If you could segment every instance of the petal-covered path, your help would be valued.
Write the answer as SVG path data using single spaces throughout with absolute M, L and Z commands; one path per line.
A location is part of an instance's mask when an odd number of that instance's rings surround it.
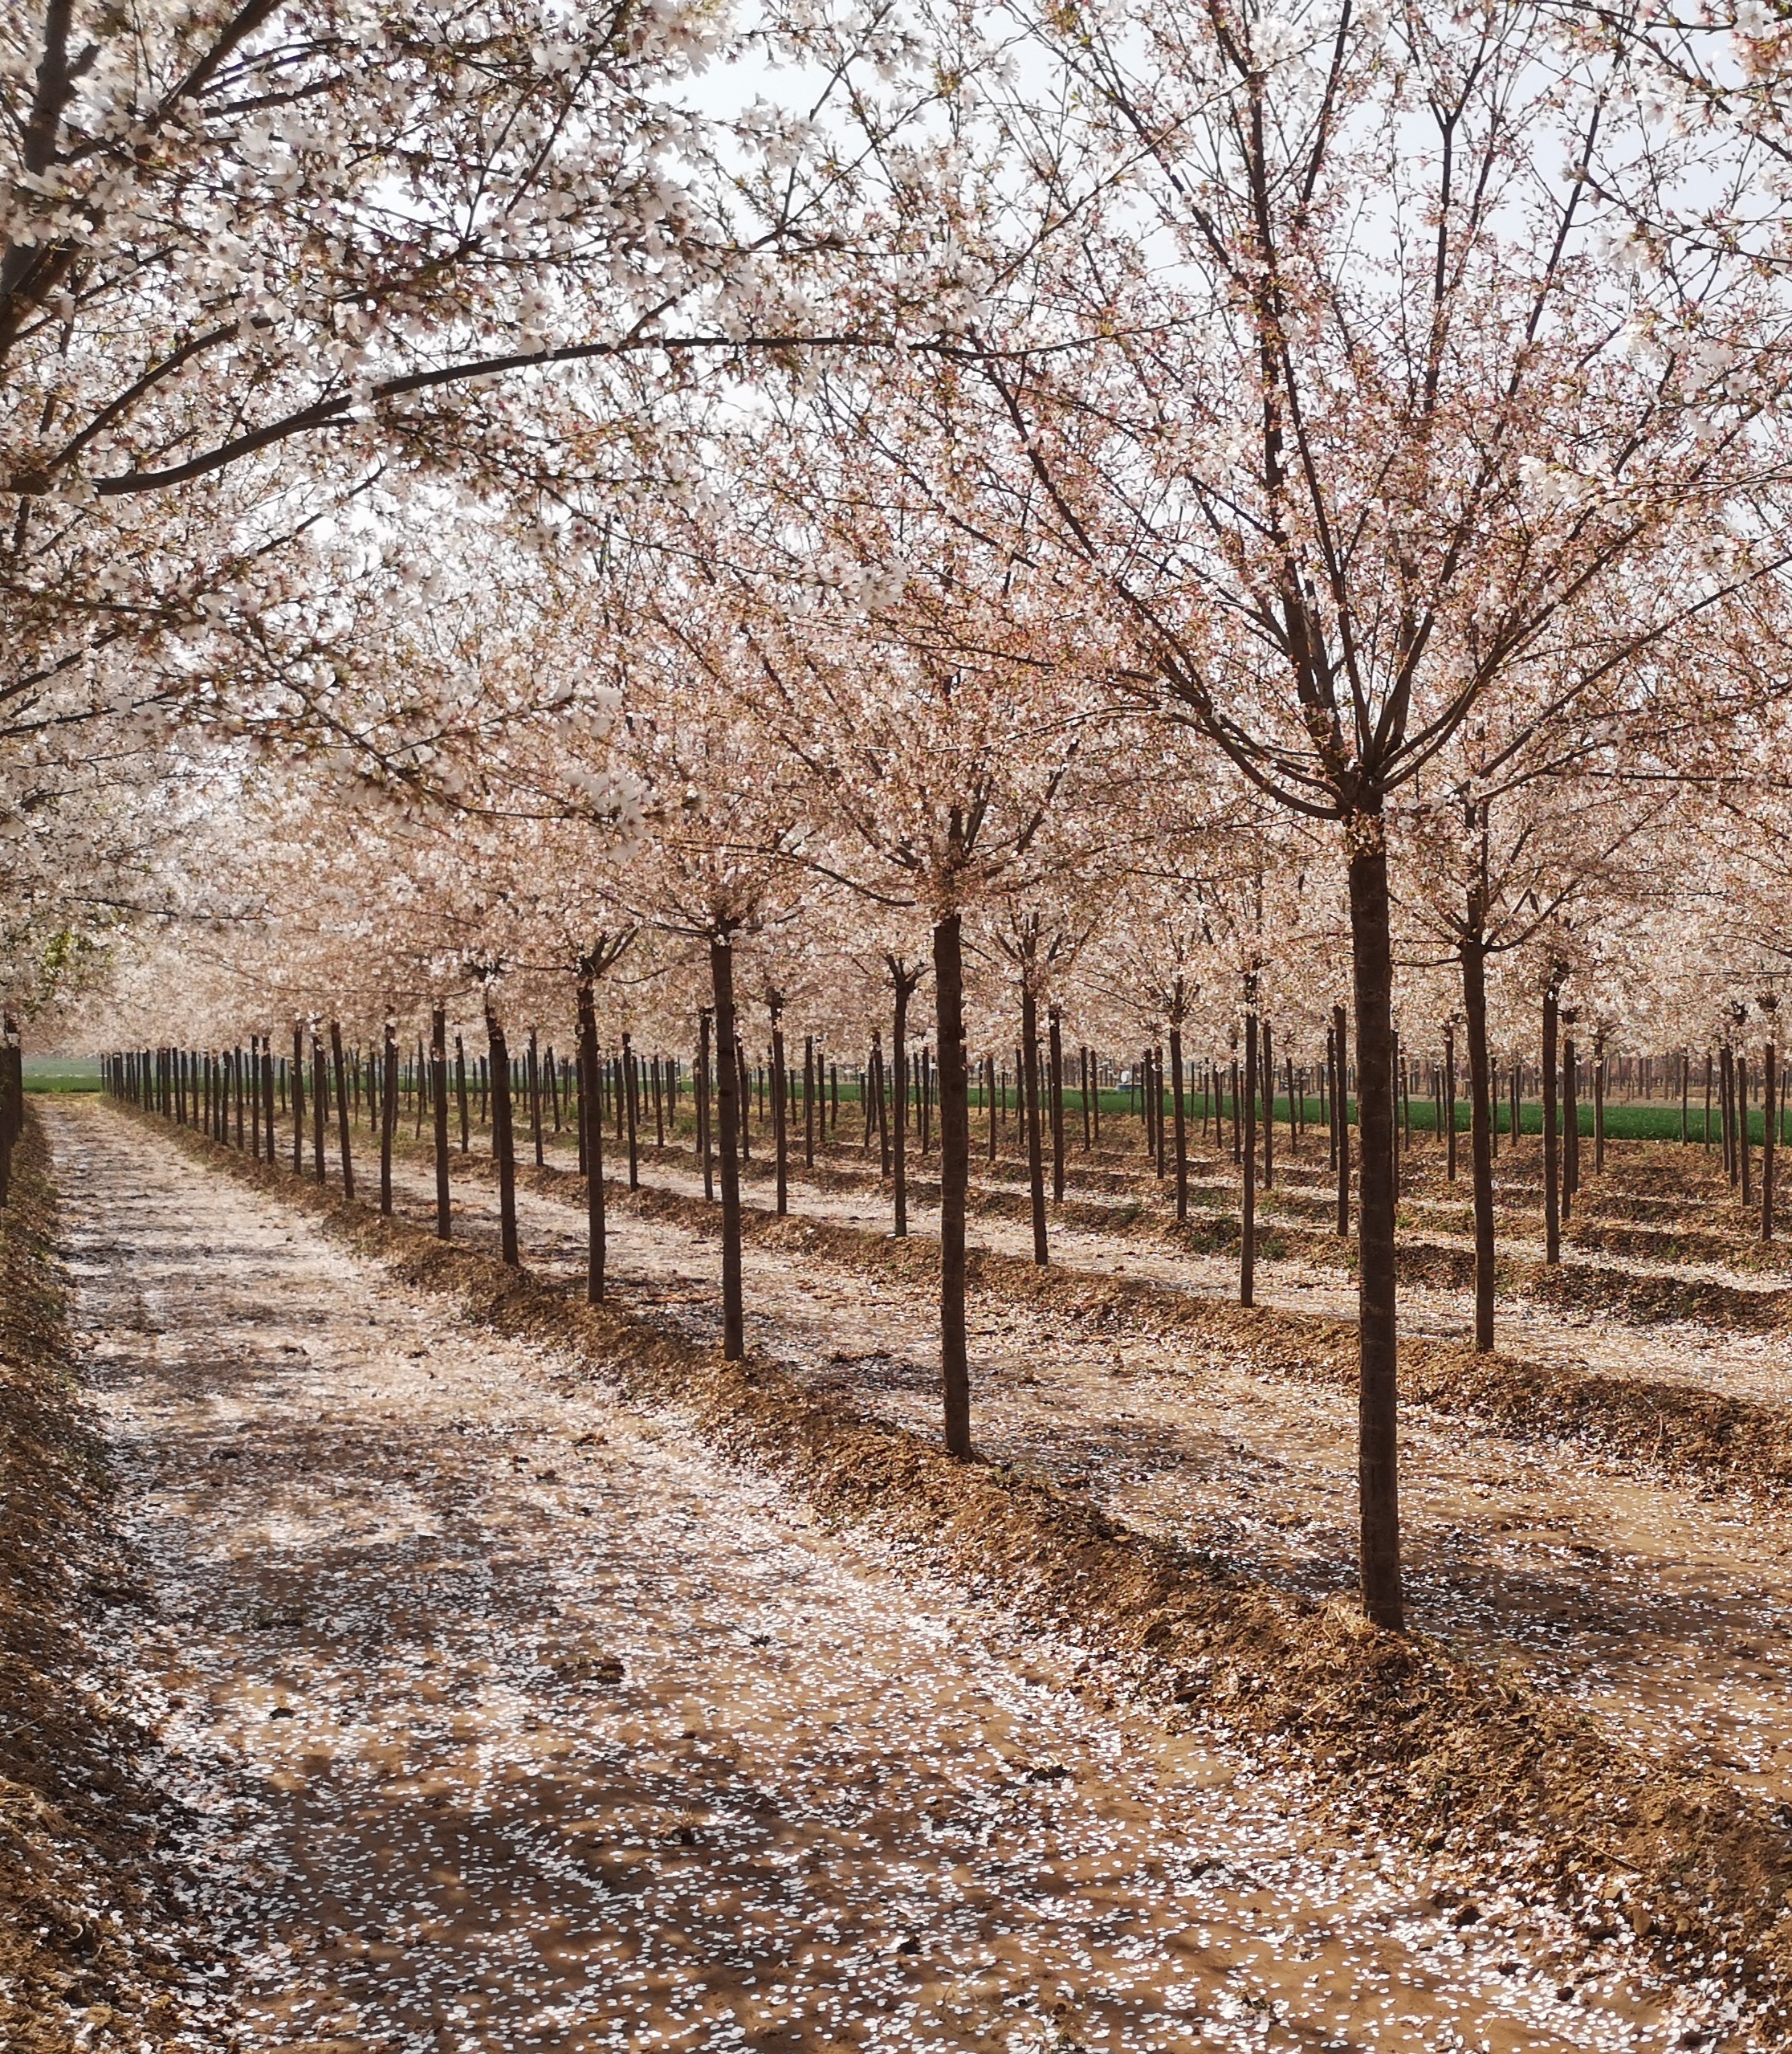
M 693 1452 L 673 1422 L 626 1412 L 557 1357 L 486 1335 L 331 1243 L 302 1213 L 215 1175 L 101 1104 L 50 1109 L 83 1371 L 117 1451 L 128 1532 L 157 1600 L 155 1616 L 120 1619 L 120 1652 L 183 1769 L 195 1864 L 234 1965 L 195 2026 L 194 2047 L 497 2054 L 512 2048 L 1592 2048 L 1699 2044 L 1698 1993 L 1652 1988 L 1627 1954 L 1495 1892 L 1466 1907 L 1388 1847 L 1328 1839 L 1289 1786 L 1112 1706 L 1077 1659 L 815 1529 L 800 1505 Z

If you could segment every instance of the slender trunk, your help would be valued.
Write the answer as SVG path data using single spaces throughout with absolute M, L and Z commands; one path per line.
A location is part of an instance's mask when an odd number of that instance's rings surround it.
M 784 1043 L 780 1017 L 774 1013 L 772 1021 L 772 1108 L 774 1134 L 776 1210 L 779 1217 L 788 1215 L 788 1115 Z
M 1542 1020 L 1542 1117 L 1546 1265 L 1560 1263 L 1560 1147 L 1558 1118 L 1557 1072 L 1559 1004 L 1558 988 L 1553 979 L 1544 991 Z
M 537 1030 L 531 1028 L 528 1038 L 527 1059 L 527 1073 L 534 1158 L 536 1168 L 544 1167 L 540 1063 Z
M 381 1108 L 381 1180 L 380 1211 L 385 1217 L 392 1215 L 392 1160 L 398 1109 L 398 1056 L 395 1021 L 389 1019 L 384 1026 Z
M 1179 1023 L 1170 1026 L 1169 1040 L 1174 1119 L 1177 1217 L 1179 1224 L 1186 1224 L 1187 1215 L 1187 1159 L 1182 1039 Z
M 340 1023 L 333 1018 L 330 1025 L 331 1053 L 336 1088 L 339 1147 L 344 1199 L 352 1200 L 355 1193 L 351 1151 L 350 1115 L 347 1074 Z
M 271 1037 L 264 1037 L 263 1041 L 261 1086 L 263 1099 L 263 1127 L 267 1159 L 271 1167 L 275 1159 L 275 1060 L 271 1053 Z
M 706 1007 L 699 1009 L 698 1074 L 697 1082 L 698 1147 L 702 1158 L 706 1203 L 715 1201 L 712 1064 L 712 1010 Z
M 1485 944 L 1478 934 L 1464 939 L 1460 953 L 1472 1103 L 1470 1147 L 1475 1246 L 1474 1344 L 1476 1352 L 1491 1352 L 1494 1347 L 1495 1222 L 1492 1139 L 1489 1115 L 1492 1100 L 1491 1065 L 1488 1045 Z
M 1053 1192 L 1054 1202 L 1062 1204 L 1065 1186 L 1064 1078 L 1061 1017 L 1055 1006 L 1049 1010 L 1048 1027 L 1053 1156 Z
M 492 1147 L 499 1177 L 502 1259 L 507 1266 L 518 1266 L 519 1261 L 516 1211 L 511 1060 L 503 1029 L 489 996 L 484 1008 L 492 1086 L 491 1116 Z
M 1456 1116 L 1457 1091 L 1454 1026 L 1446 1027 L 1444 1086 L 1447 1124 L 1447 1182 L 1454 1183 L 1457 1176 L 1457 1143 Z
M 1270 1023 L 1266 1017 L 1259 1021 L 1259 1050 L 1256 1072 L 1261 1090 L 1263 1132 L 1262 1181 L 1265 1192 L 1273 1190 L 1274 1070 L 1273 1040 Z
M 1335 1063 L 1334 1089 L 1337 1188 L 1336 1233 L 1342 1238 L 1350 1233 L 1350 1156 L 1348 1077 L 1348 1016 L 1342 1005 L 1334 1007 L 1332 1029 Z
M 295 1022 L 293 1034 L 293 1053 L 291 1068 L 291 1102 L 294 1124 L 292 1171 L 295 1176 L 303 1173 L 304 1128 L 303 1045 L 302 1025 Z
M 1777 1049 L 1774 1041 L 1770 1038 L 1765 1049 L 1763 1070 L 1764 1145 L 1761 1170 L 1761 1238 L 1765 1244 L 1774 1238 L 1774 1196 L 1775 1155 L 1778 1111 L 1778 1076 Z
M 1734 1083 L 1734 1119 L 1741 1200 L 1745 1209 L 1752 1207 L 1752 1153 L 1749 1133 L 1749 1069 L 1745 1053 L 1740 1049 L 1736 1051 L 1733 1064 Z
M 1049 1262 L 1041 1127 L 1041 1093 L 1036 1001 L 1029 985 L 1022 984 L 1022 1049 L 1026 1131 L 1034 1262 L 1043 1267 Z
M 1395 1631 L 1404 1630 L 1399 1498 L 1396 1276 L 1394 1228 L 1391 911 L 1386 848 L 1380 819 L 1356 823 L 1374 833 L 1359 837 L 1349 865 L 1354 982 L 1358 1041 L 1358 1124 L 1361 1148 L 1358 1244 L 1359 1326 L 1359 1496 L 1362 1591 L 1365 1612 L 1375 1624 Z
M 816 1102 L 819 1094 L 817 1089 L 818 1073 L 813 1035 L 805 1035 L 803 1100 L 805 1168 L 813 1168 L 815 1158 L 816 1131 Z
M 955 912 L 935 924 L 933 932 L 936 1035 L 939 1067 L 940 1163 L 940 1302 L 943 1434 L 949 1453 L 966 1459 L 971 1453 L 966 1297 L 966 1209 L 970 1151 L 968 1087 L 963 1012 L 961 918 Z
M 1571 1025 L 1574 1015 L 1571 1010 L 1564 1020 L 1565 1032 L 1562 1040 L 1562 1086 L 1563 1148 L 1562 1185 L 1562 1216 L 1565 1223 L 1571 1217 L 1572 1202 L 1579 1188 L 1579 1140 L 1578 1084 L 1578 1057 Z
M 740 1361 L 744 1356 L 739 1147 L 740 1090 L 739 1065 L 726 1053 L 719 1063 L 723 1242 L 723 1359 Z M 731 943 L 712 938 L 709 950 L 718 1050 L 733 1051 L 737 1046 Z
M 995 1058 L 992 1055 L 985 1058 L 984 1070 L 988 1097 L 988 1159 L 992 1164 L 998 1160 L 1000 1109 L 998 1101 L 997 1074 Z
M 1607 1061 L 1602 1040 L 1595 1042 L 1593 1079 L 1594 1125 L 1594 1170 L 1597 1176 L 1603 1172 L 1605 1150 L 1605 1098 Z
M 446 1083 L 446 1011 L 439 1005 L 432 1010 L 430 1079 L 432 1095 L 435 1164 L 438 1237 L 446 1241 L 450 1238 L 451 1224 L 449 1168 L 449 1139 Z
M 906 1167 L 906 1136 L 908 1105 L 907 1058 L 906 1041 L 908 1002 L 912 986 L 900 975 L 894 979 L 891 1080 L 894 1087 L 895 1105 L 892 1130 L 892 1168 L 894 1181 L 894 1234 L 896 1238 L 906 1237 L 907 1230 Z
M 460 1139 L 458 1143 L 462 1155 L 470 1153 L 470 1113 L 464 1038 L 458 1031 L 454 1038 L 454 1081 Z
M 1090 1101 L 1092 1069 L 1091 1052 L 1086 1045 L 1079 1045 L 1082 1144 L 1085 1155 L 1090 1152 L 1092 1143 L 1091 1107 Z
M 637 1066 L 629 1033 L 625 1032 L 621 1037 L 622 1049 L 621 1086 L 626 1121 L 629 1188 L 632 1191 L 639 1189 L 637 1082 Z
M 580 1102 L 586 1168 L 588 1254 L 587 1302 L 593 1306 L 602 1302 L 605 1297 L 606 1255 L 605 1196 L 604 1185 L 602 1119 L 597 1082 L 601 1059 L 595 1019 L 594 992 L 592 976 L 584 974 L 578 980 L 576 998 Z
M 315 1180 L 321 1186 L 327 1182 L 326 1154 L 326 1127 L 329 1087 L 323 1040 L 314 1027 L 312 1037 L 312 1068 L 313 1165 Z
M 1243 1080 L 1244 1139 L 1242 1156 L 1241 1227 L 1239 1301 L 1241 1306 L 1250 1307 L 1254 1303 L 1256 1148 L 1256 1070 L 1259 1025 L 1254 1005 L 1248 1003 L 1245 1018 Z

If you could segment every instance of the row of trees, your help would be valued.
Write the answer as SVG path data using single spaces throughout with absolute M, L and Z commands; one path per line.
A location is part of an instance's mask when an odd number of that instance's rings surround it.
M 951 1445 L 968 1449 L 963 1282 L 968 1034 L 997 975 L 1026 1020 L 1100 961 L 1140 1043 L 1215 1005 L 1319 1049 L 1322 1014 L 1344 1002 L 1359 1081 L 1362 1591 L 1371 1617 L 1400 1623 L 1393 1225 L 1395 1041 L 1461 1012 L 1472 1106 L 1490 1103 L 1494 1047 L 1568 977 L 1624 1032 L 1696 1042 L 1783 948 L 1787 32 L 1770 18 L 1688 23 L 1543 4 L 1391 15 L 1355 6 L 1069 8 L 618 11 L 578 32 L 539 6 L 203 4 L 142 16 L 47 0 L 7 24 L 0 300 L 9 631 L 0 697 L 5 984 L 25 1004 L 110 974 L 121 923 L 177 923 L 189 986 L 209 960 L 236 959 L 232 1041 L 325 993 L 373 1017 L 539 975 L 597 995 L 637 975 L 639 932 L 704 976 L 718 1046 L 733 1043 L 738 948 L 785 992 L 829 923 L 901 984 L 928 969 L 940 1098 L 943 1370 Z M 736 59 L 784 105 L 697 82 Z M 173 1038 L 165 980 L 124 1041 Z

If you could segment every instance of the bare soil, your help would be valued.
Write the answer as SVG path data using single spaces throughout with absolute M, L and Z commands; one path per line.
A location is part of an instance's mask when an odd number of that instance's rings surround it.
M 1622 1917 L 1594 1936 L 1522 1887 L 1464 1890 L 1373 1831 L 1328 1832 L 1301 1778 L 1137 1709 L 1098 1656 L 935 1576 L 891 1529 L 817 1518 L 814 1498 L 698 1451 L 675 1416 L 625 1403 L 554 1340 L 471 1327 L 413 1259 L 418 1285 L 325 1237 L 309 1210 L 204 1168 L 143 1125 L 87 1104 L 55 1107 L 79 1349 L 120 1473 L 124 1534 L 154 1595 L 128 1646 L 192 1812 L 182 1846 L 232 1963 L 198 2046 L 328 2050 L 792 2047 L 1550 2049 L 1705 2044 L 1726 2030 L 1720 1973 L 1662 1975 Z

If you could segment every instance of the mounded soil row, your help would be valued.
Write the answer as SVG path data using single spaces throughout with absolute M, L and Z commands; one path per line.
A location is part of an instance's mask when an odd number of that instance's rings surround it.
M 388 1263 L 405 1282 L 455 1294 L 474 1320 L 569 1351 L 633 1402 L 676 1409 L 703 1442 L 799 1490 L 825 1519 L 874 1528 L 1025 1620 L 1100 1648 L 1171 1718 L 1221 1729 L 1313 1778 L 1317 1799 L 1343 1822 L 1366 1815 L 1475 1874 L 1517 1877 L 1601 1934 L 1625 1921 L 1671 1975 L 1721 1977 L 1757 2007 L 1770 2032 L 1792 2018 L 1792 1830 L 1774 1807 L 1739 1792 L 1717 1775 L 1641 1759 L 1592 1720 L 1427 1640 L 1374 1630 L 1345 1607 L 1287 1598 L 1194 1561 L 1108 1518 L 1085 1502 L 1016 1473 L 951 1460 L 913 1433 L 874 1420 L 763 1361 L 732 1364 L 618 1305 L 588 1308 L 572 1292 L 270 1167 L 250 1162 L 188 1131 L 171 1136 L 198 1158 L 311 1210 L 355 1247 Z M 813 1248 L 823 1238 L 814 1223 L 775 1223 Z

